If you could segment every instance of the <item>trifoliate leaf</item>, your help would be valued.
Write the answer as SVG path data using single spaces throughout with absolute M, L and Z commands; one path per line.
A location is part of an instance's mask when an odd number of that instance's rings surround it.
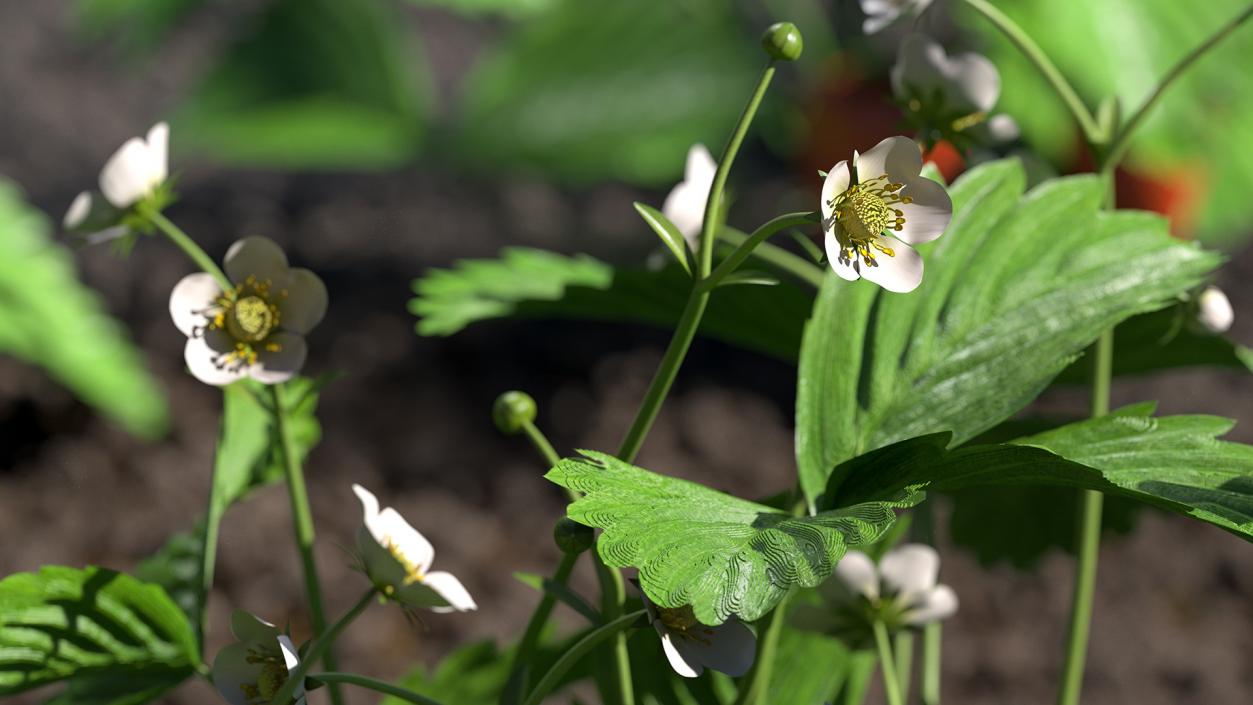
M 0 351 L 40 367 L 84 401 L 134 434 L 149 438 L 159 436 L 168 426 L 168 410 L 160 387 L 146 369 L 140 352 L 135 349 L 118 323 L 109 317 L 97 295 L 78 281 L 69 253 L 51 240 L 48 219 L 24 203 L 14 185 L 0 178 Z
M 1053 180 L 1023 195 L 1025 177 L 1019 161 L 1007 160 L 979 166 L 958 179 L 951 190 L 955 210 L 952 223 L 941 239 L 918 247 L 926 261 L 926 276 L 917 291 L 904 295 L 886 292 L 865 282 L 848 282 L 828 274 L 806 328 L 798 374 L 797 457 L 801 486 L 811 503 L 823 491 L 832 468 L 841 461 L 903 439 L 948 430 L 960 443 L 1008 418 L 1032 400 L 1104 330 L 1129 317 L 1161 308 L 1200 283 L 1222 258 L 1169 237 L 1164 219 L 1142 212 L 1099 212 L 1105 189 L 1096 177 L 1076 176 Z
M 911 506 L 921 497 L 906 487 L 891 497 L 801 518 L 694 483 L 653 473 L 599 452 L 581 451 L 583 457 L 563 460 L 545 475 L 551 482 L 586 495 L 568 506 L 567 515 L 573 520 L 603 530 L 596 547 L 606 565 L 638 568 L 641 587 L 654 603 L 671 609 L 691 605 L 697 620 L 710 625 L 720 624 L 733 614 L 752 622 L 771 610 L 792 587 L 813 587 L 827 577 L 848 546 L 873 543 L 895 522 L 894 508 Z
M 77 569 L 47 565 L 37 573 L 16 573 L 0 581 L 0 695 L 10 695 L 59 681 L 67 682 L 67 690 L 53 703 L 86 702 L 101 705 L 129 705 L 149 701 L 193 674 L 199 659 L 191 624 L 162 588 L 141 582 L 129 576 L 100 568 Z

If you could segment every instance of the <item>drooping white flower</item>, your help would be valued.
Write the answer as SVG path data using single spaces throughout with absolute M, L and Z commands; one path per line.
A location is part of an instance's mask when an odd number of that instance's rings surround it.
M 961 116 L 989 112 L 996 104 L 1000 91 L 1000 78 L 994 64 L 984 56 L 971 52 L 949 56 L 941 45 L 924 35 L 915 33 L 907 37 L 900 45 L 897 60 L 890 72 L 891 82 L 895 96 L 902 101 L 916 101 L 921 104 L 939 102 L 945 112 Z
M 830 170 L 823 184 L 821 210 L 825 235 L 825 247 L 832 269 L 842 278 L 853 281 L 863 277 L 893 292 L 910 292 L 920 284 L 923 276 L 922 257 L 910 246 L 930 241 L 941 236 L 951 220 L 952 204 L 945 187 L 920 175 L 922 164 L 921 153 L 916 143 L 906 137 L 890 137 L 863 154 L 854 153 L 852 164 L 842 160 Z
M 956 612 L 958 605 L 957 596 L 951 588 L 937 583 L 939 567 L 939 557 L 935 549 L 924 544 L 904 544 L 887 552 L 877 566 L 867 554 L 857 551 L 848 551 L 835 568 L 833 586 L 848 598 L 866 600 L 880 617 L 894 626 L 919 626 L 949 617 Z M 833 597 L 828 589 L 827 598 Z
M 231 617 L 231 629 L 238 641 L 219 650 L 213 664 L 211 675 L 213 684 L 231 705 L 256 705 L 269 702 L 288 679 L 299 663 L 297 651 L 289 636 L 280 632 L 275 626 L 241 610 L 236 610 Z M 306 701 L 304 685 L 300 684 L 295 689 L 292 702 L 296 705 L 304 705 Z
M 1207 286 L 1197 298 L 1197 309 L 1196 318 L 1205 331 L 1216 335 L 1224 333 L 1230 329 L 1234 321 L 1234 310 L 1228 298 L 1222 290 L 1215 286 Z
M 327 307 L 327 292 L 320 278 L 309 269 L 289 268 L 284 252 L 272 240 L 260 237 L 249 237 L 233 243 L 224 260 L 224 273 L 235 286 L 225 292 L 207 272 L 187 275 L 175 287 L 170 298 L 170 312 L 176 327 L 188 337 L 185 349 L 185 362 L 195 377 L 205 383 L 221 387 L 248 376 L 267 385 L 281 383 L 295 375 L 303 365 L 308 351 L 304 337 L 322 320 Z
M 890 25 L 903 15 L 911 14 L 916 15 L 921 13 L 931 4 L 932 0 L 860 0 L 861 8 L 866 17 L 863 23 L 863 33 L 868 34 L 874 34 Z
M 664 203 L 662 212 L 676 227 L 683 236 L 693 252 L 699 251 L 699 236 L 717 165 L 709 150 L 702 144 L 695 144 L 689 150 L 686 161 L 684 181 L 675 186 L 668 195 Z
M 161 122 L 152 127 L 145 138 L 134 137 L 128 140 L 107 161 L 100 175 L 99 184 L 101 191 L 110 204 L 118 208 L 125 209 L 154 194 L 159 186 L 166 180 L 168 173 L 168 149 L 169 129 L 167 123 Z
M 430 543 L 397 512 L 391 506 L 381 510 L 377 498 L 365 488 L 355 484 L 351 487 L 363 505 L 363 526 L 358 530 L 357 543 L 367 575 L 384 595 L 408 607 L 425 608 L 437 613 L 476 610 L 477 605 L 461 582 L 452 573 L 430 570 L 434 557 L 434 550 Z
M 643 595 L 643 601 L 651 623 L 661 639 L 664 652 L 673 670 L 682 677 L 696 678 L 707 668 L 735 677 L 744 675 L 752 666 L 756 653 L 756 637 L 750 629 L 733 616 L 718 626 L 707 626 L 696 619 L 690 606 L 672 609 L 658 607 Z

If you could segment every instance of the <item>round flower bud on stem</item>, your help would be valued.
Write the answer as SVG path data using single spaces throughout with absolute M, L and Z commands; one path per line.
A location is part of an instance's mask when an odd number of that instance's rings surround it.
M 524 392 L 516 391 L 511 391 L 500 394 L 493 405 L 492 414 L 494 423 L 503 433 L 511 435 L 521 432 L 526 424 L 534 421 L 537 413 L 537 406 L 533 398 Z
M 553 531 L 554 541 L 560 550 L 568 554 L 577 554 L 590 549 L 594 542 L 594 533 L 592 528 L 578 523 L 568 518 L 562 518 L 556 524 Z
M 794 61 L 799 58 L 803 50 L 803 40 L 801 34 L 796 26 L 788 21 L 772 24 L 763 34 L 761 44 L 764 50 L 773 60 Z

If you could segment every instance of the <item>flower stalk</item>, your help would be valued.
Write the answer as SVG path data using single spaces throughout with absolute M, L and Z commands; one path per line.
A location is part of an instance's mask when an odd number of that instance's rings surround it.
M 904 705 L 900 687 L 900 683 L 893 654 L 891 642 L 885 625 L 882 620 L 876 620 L 873 625 L 873 630 L 879 658 L 887 705 Z
M 522 705 L 539 705 L 543 699 L 558 683 L 563 675 L 593 649 L 606 640 L 636 626 L 646 615 L 646 610 L 638 610 L 619 617 L 592 631 L 560 656 L 540 680 Z
M 320 660 L 324 662 L 331 646 L 342 631 L 364 611 L 377 594 L 377 590 L 372 587 L 338 620 L 320 635 L 316 637 L 297 667 L 270 701 L 270 705 L 287 705 L 296 689 L 303 681 L 312 665 Z M 328 681 L 328 689 L 333 693 L 338 692 L 337 684 Z
M 230 290 L 233 285 L 222 270 L 213 259 L 182 230 L 160 212 L 154 209 L 144 209 L 143 216 L 166 236 L 171 242 L 182 250 L 201 270 L 211 275 L 223 290 Z
M 312 674 L 309 678 L 329 684 L 343 684 L 354 685 L 368 689 L 419 705 L 441 705 L 438 701 L 401 687 L 376 679 L 356 674 L 332 672 Z

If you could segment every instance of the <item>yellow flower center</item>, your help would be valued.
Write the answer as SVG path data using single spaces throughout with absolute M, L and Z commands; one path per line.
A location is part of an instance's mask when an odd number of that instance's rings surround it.
M 246 658 L 248 663 L 260 665 L 256 683 L 247 683 L 239 685 L 248 702 L 258 705 L 269 703 L 287 681 L 289 673 L 280 651 L 268 649 L 256 648 L 251 650 Z
M 710 637 L 714 634 L 713 630 L 696 619 L 690 604 L 679 608 L 656 608 L 658 618 L 671 634 L 684 639 L 695 641 L 707 645 L 711 643 Z
M 232 336 L 237 339 L 252 342 L 258 342 L 265 339 L 274 327 L 277 319 L 277 309 L 258 296 L 247 296 L 235 301 L 231 311 L 231 315 L 227 320 L 227 327 Z
M 281 319 L 279 303 L 287 297 L 288 293 L 285 289 L 274 290 L 271 280 L 259 280 L 254 276 L 250 276 L 230 290 L 222 292 L 205 311 L 200 312 L 208 321 L 204 329 L 208 331 L 225 331 L 235 343 L 233 349 L 217 355 L 213 364 L 222 369 L 236 370 L 256 364 L 260 352 L 279 352 L 282 348 L 281 344 L 269 339 L 278 327 Z
M 424 574 L 418 564 L 409 558 L 389 536 L 384 543 L 385 547 L 391 554 L 402 566 L 405 572 L 405 577 L 403 585 L 407 586 L 423 580 Z
M 911 203 L 913 198 L 898 194 L 904 184 L 890 182 L 885 174 L 849 186 L 844 192 L 833 197 L 828 203 L 833 213 L 831 227 L 838 223 L 839 227 L 834 230 L 841 247 L 839 261 L 848 266 L 859 260 L 872 267 L 877 266 L 876 251 L 890 257 L 896 256 L 893 249 L 876 240 L 885 230 L 902 231 L 906 221 L 904 212 L 894 205 Z

